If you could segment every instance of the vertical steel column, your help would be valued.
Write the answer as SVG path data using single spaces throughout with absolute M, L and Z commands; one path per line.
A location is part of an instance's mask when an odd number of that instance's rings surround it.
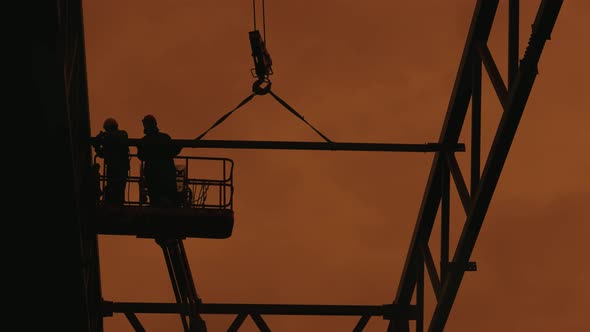
M 417 276 L 416 295 L 417 318 L 416 319 L 416 332 L 424 332 L 424 282 L 425 276 L 424 265 L 425 265 L 424 261 L 425 259 L 422 254 L 422 258 L 418 260 L 416 271 Z
M 519 52 L 519 0 L 509 0 L 509 16 L 508 39 L 508 89 L 509 92 L 515 77 L 518 70 Z
M 473 51 L 472 62 L 472 90 L 471 109 L 472 113 L 471 134 L 471 197 L 474 197 L 478 187 L 480 178 L 481 148 L 481 96 L 482 66 L 481 59 L 477 53 Z
M 533 25 L 528 45 L 516 76 L 506 106 L 499 124 L 483 170 L 479 187 L 473 198 L 473 203 L 459 239 L 452 261 L 454 268 L 450 270 L 449 277 L 444 284 L 429 327 L 430 332 L 442 331 L 446 323 L 463 277 L 466 265 L 473 250 L 495 190 L 529 96 L 538 72 L 537 68 L 540 57 L 546 42 L 550 36 L 562 4 L 564 0 L 542 0 Z
M 442 180 L 441 183 L 441 230 L 440 265 L 440 279 L 442 285 L 446 281 L 449 262 L 449 247 L 450 225 L 450 172 L 447 163 L 444 162 L 440 164 Z

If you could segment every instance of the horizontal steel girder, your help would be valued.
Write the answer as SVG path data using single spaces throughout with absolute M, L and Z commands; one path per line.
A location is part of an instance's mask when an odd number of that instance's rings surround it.
M 394 317 L 402 317 L 405 319 L 412 320 L 416 319 L 416 305 L 405 305 L 403 306 L 394 304 L 382 305 L 303 305 L 281 304 L 241 304 L 219 303 L 202 303 L 198 305 L 199 314 L 247 314 L 270 315 L 282 315 L 353 316 L 381 316 L 387 319 Z M 102 311 L 104 316 L 110 316 L 114 313 L 149 313 L 172 314 L 188 314 L 190 310 L 190 306 L 174 303 L 139 303 L 102 301 Z
M 364 143 L 342 142 L 313 142 L 291 141 L 266 141 L 244 140 L 202 140 L 180 139 L 173 139 L 171 144 L 185 148 L 206 148 L 229 149 L 260 149 L 283 150 L 312 150 L 335 151 L 397 152 L 435 152 L 444 151 L 461 152 L 465 151 L 465 145 L 461 143 L 419 143 L 413 144 L 407 143 Z M 134 146 L 142 145 L 141 139 L 128 139 L 128 146 Z M 91 143 L 98 141 L 93 136 Z

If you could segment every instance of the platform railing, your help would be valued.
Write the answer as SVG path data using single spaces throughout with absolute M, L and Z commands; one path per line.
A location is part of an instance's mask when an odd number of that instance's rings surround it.
M 188 156 L 176 156 L 174 160 L 177 172 L 177 191 L 180 196 L 180 208 L 211 209 L 233 209 L 233 171 L 234 165 L 233 160 L 227 158 Z M 130 154 L 130 169 L 126 181 L 124 206 L 150 206 L 149 197 L 143 172 L 143 161 L 139 160 L 136 154 Z M 94 157 L 94 161 L 98 168 L 99 188 L 103 194 L 98 196 L 99 205 L 104 203 L 104 192 L 107 182 L 103 158 Z

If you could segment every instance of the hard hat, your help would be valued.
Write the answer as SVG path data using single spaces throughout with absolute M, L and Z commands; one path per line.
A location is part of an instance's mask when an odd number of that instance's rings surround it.
M 108 118 L 104 121 L 103 126 L 103 128 L 108 131 L 109 130 L 114 130 L 118 129 L 118 125 L 117 121 L 113 118 Z
M 153 115 L 149 114 L 142 119 L 142 121 L 144 124 L 145 125 L 153 125 L 153 126 L 157 125 L 157 123 L 156 119 Z

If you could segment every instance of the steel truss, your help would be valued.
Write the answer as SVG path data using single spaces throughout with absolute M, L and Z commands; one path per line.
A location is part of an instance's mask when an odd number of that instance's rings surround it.
M 227 331 L 236 331 L 249 315 L 261 331 L 271 331 L 261 315 L 306 315 L 359 316 L 359 321 L 352 331 L 362 331 L 371 317 L 379 316 L 389 321 L 388 332 L 410 332 L 410 322 L 415 320 L 415 331 L 423 332 L 428 321 L 427 331 L 443 331 L 465 272 L 476 270 L 476 264 L 469 259 L 473 250 L 537 74 L 537 66 L 546 42 L 550 36 L 564 0 L 541 0 L 524 55 L 519 62 L 518 55 L 519 0 L 509 0 L 508 77 L 506 85 L 496 65 L 487 43 L 498 6 L 499 0 L 478 0 L 476 4 L 448 108 L 438 143 L 417 144 L 345 143 L 175 140 L 177 144 L 187 147 L 216 148 L 372 151 L 431 152 L 435 154 L 410 246 L 395 298 L 391 304 L 370 306 L 352 305 L 224 304 L 202 303 L 196 293 L 181 240 L 158 243 L 163 247 L 178 303 L 120 303 L 103 301 L 100 311 L 104 317 L 123 312 L 137 331 L 144 331 L 135 313 L 165 313 L 181 315 L 185 331 L 202 331 L 206 330 L 200 314 L 233 314 L 237 316 Z M 482 171 L 481 166 L 481 110 L 482 64 L 487 73 L 504 111 Z M 456 188 L 466 217 L 453 257 L 449 257 L 451 246 L 449 239 L 450 199 L 451 178 Z M 453 153 L 466 150 L 458 141 L 469 108 L 471 109 L 470 156 L 470 177 L 469 186 Z M 436 301 L 433 317 L 424 317 L 425 278 L 430 280 Z M 430 250 L 429 241 L 438 214 L 441 228 L 440 256 L 436 261 Z M 140 143 L 131 139 L 131 145 Z
M 453 153 L 436 153 L 408 254 L 394 303 L 409 304 L 415 290 L 418 310 L 417 331 L 424 331 L 423 307 L 424 303 L 424 266 L 435 291 L 436 306 L 427 331 L 443 331 L 465 272 L 474 266 L 469 260 L 501 173 L 538 71 L 537 66 L 545 44 L 549 39 L 563 1 L 559 0 L 542 0 L 535 19 L 527 48 L 522 59 L 518 64 L 518 0 L 509 0 L 509 83 L 507 89 L 487 45 L 488 39 L 498 4 L 498 0 L 479 0 L 476 6 L 439 142 L 446 144 L 457 142 L 466 116 L 470 99 L 472 116 L 471 141 L 471 182 L 469 191 Z M 503 109 L 503 113 L 480 178 L 481 100 L 481 82 L 482 62 L 488 74 Z M 449 261 L 449 200 L 450 176 L 454 181 L 465 212 L 466 218 L 453 258 Z M 441 207 L 441 240 L 440 273 L 437 272 L 428 244 L 440 203 Z M 404 319 L 390 321 L 388 331 L 409 331 L 409 321 Z

